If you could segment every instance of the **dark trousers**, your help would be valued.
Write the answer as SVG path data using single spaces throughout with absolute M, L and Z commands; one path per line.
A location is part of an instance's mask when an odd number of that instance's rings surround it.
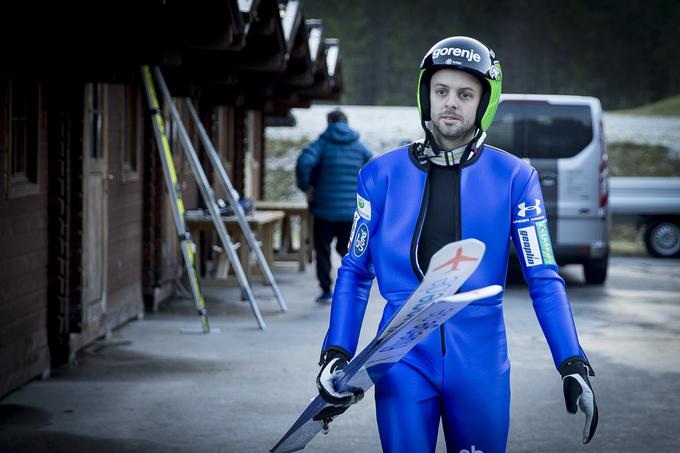
M 343 257 L 347 252 L 347 246 L 353 221 L 329 221 L 315 217 L 314 220 L 314 243 L 316 254 L 316 266 L 317 276 L 320 286 L 323 291 L 330 291 L 332 282 L 330 274 L 331 266 L 331 256 L 330 245 L 333 239 L 337 237 L 336 250 Z

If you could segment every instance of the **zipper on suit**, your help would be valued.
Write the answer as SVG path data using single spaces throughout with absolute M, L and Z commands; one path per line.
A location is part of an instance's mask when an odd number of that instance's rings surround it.
M 430 180 L 430 173 L 428 169 L 422 197 L 420 210 L 413 235 L 410 255 L 412 268 L 419 281 L 422 282 L 424 275 L 420 267 L 420 263 L 418 261 L 418 250 L 420 238 L 422 232 L 422 228 L 428 205 L 429 200 Z
M 430 185 L 430 172 L 428 169 L 425 187 L 421 202 L 421 206 L 414 233 L 412 240 L 411 255 L 411 263 L 414 271 L 419 281 L 423 281 L 424 275 L 418 261 L 418 249 L 424 221 L 428 209 Z M 462 235 L 461 231 L 460 208 L 460 177 L 461 165 L 455 165 L 453 186 L 454 194 L 453 218 L 454 220 L 454 240 L 459 241 Z M 444 327 L 444 323 L 440 327 L 440 336 L 442 356 L 446 355 L 446 345 Z
M 454 216 L 453 214 L 454 222 L 454 240 L 457 241 L 461 240 L 462 234 L 460 200 L 460 188 L 462 161 L 460 164 L 455 166 L 454 175 Z M 441 344 L 442 356 L 446 356 L 446 346 L 444 324 L 440 324 L 440 330 Z

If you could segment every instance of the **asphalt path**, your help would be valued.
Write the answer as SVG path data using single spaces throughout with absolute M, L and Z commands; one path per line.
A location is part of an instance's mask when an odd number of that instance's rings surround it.
M 160 311 L 128 324 L 79 354 L 77 363 L 56 369 L 50 379 L 34 381 L 0 400 L 0 451 L 5 452 L 143 452 L 266 452 L 288 428 L 315 393 L 314 382 L 320 345 L 327 326 L 329 307 L 313 303 L 317 290 L 312 270 L 301 275 L 290 268 L 276 268 L 277 279 L 291 311 L 281 314 L 264 286 L 255 288 L 268 329 L 259 332 L 247 304 L 239 301 L 236 289 L 205 289 L 212 323 L 222 332 L 206 336 L 180 334 L 180 327 L 198 326 L 191 303 L 177 300 L 163 305 Z M 525 285 L 513 278 L 508 285 L 504 303 L 512 371 L 511 423 L 508 444 L 509 452 L 680 452 L 677 422 L 680 416 L 680 260 L 613 257 L 605 286 L 585 286 L 580 266 L 567 266 L 562 270 L 582 344 L 598 375 L 592 379 L 600 412 L 600 423 L 594 439 L 585 447 L 581 445 L 582 415 L 570 415 L 565 412 L 560 380 L 531 306 Z M 372 390 L 365 399 L 331 424 L 330 434 L 315 438 L 305 452 L 380 452 Z M 374 284 L 360 344 L 366 344 L 375 333 L 383 303 Z M 446 451 L 441 435 L 437 451 Z

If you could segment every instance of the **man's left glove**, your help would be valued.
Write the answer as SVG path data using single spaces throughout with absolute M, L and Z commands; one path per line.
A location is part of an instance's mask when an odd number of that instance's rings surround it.
M 320 362 L 321 368 L 316 380 L 318 390 L 323 399 L 333 406 L 324 411 L 325 417 L 332 417 L 344 413 L 349 406 L 357 402 L 363 398 L 363 393 L 358 393 L 346 392 L 340 393 L 336 391 L 334 382 L 342 369 L 347 365 L 350 360 L 349 356 L 345 351 L 338 348 L 330 347 L 322 353 Z
M 589 379 L 588 375 L 595 376 L 588 363 L 582 357 L 575 357 L 564 360 L 558 369 L 562 377 L 566 408 L 569 413 L 576 413 L 579 407 L 585 415 L 586 419 L 583 434 L 583 443 L 586 444 L 591 440 L 595 432 L 598 422 L 598 411 L 593 391 Z

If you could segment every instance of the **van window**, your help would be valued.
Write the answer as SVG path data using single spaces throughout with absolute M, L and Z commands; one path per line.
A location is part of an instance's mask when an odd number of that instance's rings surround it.
M 488 133 L 487 143 L 509 152 L 519 157 L 527 157 L 533 159 L 550 159 L 572 157 L 584 149 L 593 139 L 591 111 L 589 105 L 558 105 L 540 101 L 501 101 L 494 122 Z

